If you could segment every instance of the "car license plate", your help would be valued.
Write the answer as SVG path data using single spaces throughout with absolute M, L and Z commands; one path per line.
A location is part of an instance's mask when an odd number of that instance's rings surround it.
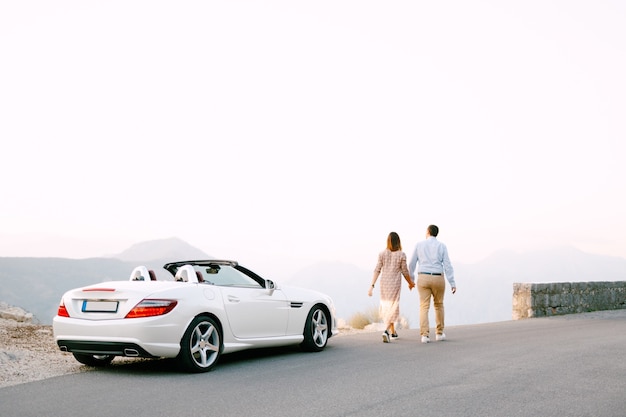
M 113 313 L 117 312 L 118 308 L 118 301 L 112 301 L 90 300 L 83 300 L 82 308 L 82 312 L 109 312 Z

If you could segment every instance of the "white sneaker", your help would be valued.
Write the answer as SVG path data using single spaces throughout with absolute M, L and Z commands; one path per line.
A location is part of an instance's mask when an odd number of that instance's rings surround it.
M 422 336 L 421 339 L 421 343 L 428 343 L 430 342 L 430 338 L 427 336 Z
M 389 335 L 387 331 L 386 330 L 383 334 L 382 332 L 382 338 L 384 343 L 389 343 L 390 339 Z
M 445 333 L 441 333 L 443 334 L 437 334 L 436 337 L 436 341 L 442 341 L 446 340 L 446 336 Z

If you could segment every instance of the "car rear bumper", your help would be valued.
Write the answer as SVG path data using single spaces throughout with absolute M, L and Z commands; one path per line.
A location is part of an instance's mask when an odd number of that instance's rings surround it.
M 180 342 L 182 337 L 180 324 L 169 323 L 161 319 L 148 318 L 96 321 L 55 316 L 53 323 L 54 339 L 61 350 L 70 352 L 105 355 L 151 357 L 163 357 L 172 358 L 177 356 L 180 350 Z

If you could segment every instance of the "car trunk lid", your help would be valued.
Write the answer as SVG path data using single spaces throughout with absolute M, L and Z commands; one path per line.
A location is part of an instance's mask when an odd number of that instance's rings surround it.
M 146 298 L 159 298 L 159 293 L 173 287 L 180 286 L 180 283 L 173 282 L 143 281 L 110 281 L 73 290 L 65 294 L 63 302 L 70 317 L 91 320 L 107 320 L 123 318 L 139 303 Z

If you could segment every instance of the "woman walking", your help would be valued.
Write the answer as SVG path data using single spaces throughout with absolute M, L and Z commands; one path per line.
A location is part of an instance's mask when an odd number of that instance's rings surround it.
M 395 327 L 395 323 L 399 318 L 399 305 L 401 285 L 401 278 L 403 275 L 407 282 L 410 291 L 415 285 L 411 279 L 407 265 L 406 255 L 402 250 L 401 244 L 399 236 L 396 232 L 392 232 L 388 235 L 387 242 L 387 248 L 379 254 L 377 263 L 375 268 L 372 282 L 367 295 L 371 296 L 377 280 L 380 275 L 380 310 L 382 319 L 386 326 L 384 333 L 382 334 L 383 342 L 387 343 L 398 337 Z

